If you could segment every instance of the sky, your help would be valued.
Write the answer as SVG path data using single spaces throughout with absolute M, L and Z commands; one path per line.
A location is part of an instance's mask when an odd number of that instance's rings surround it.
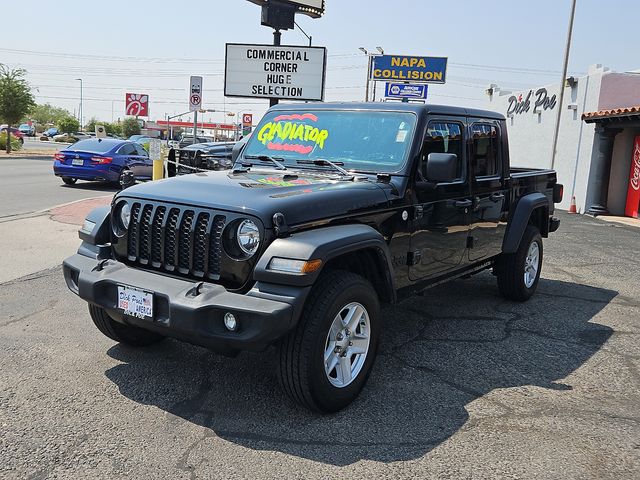
M 67 0 L 58 4 L 40 0 L 11 4 L 21 15 L 11 15 L 15 21 L 3 27 L 0 63 L 26 69 L 37 102 L 63 107 L 73 113 L 78 110 L 82 77 L 84 122 L 93 117 L 107 122 L 124 117 L 124 96 L 128 92 L 150 95 L 150 120 L 188 111 L 189 75 L 203 75 L 203 107 L 218 111 L 205 114 L 205 121 L 222 122 L 231 118 L 227 113 L 252 113 L 259 118 L 268 107 L 268 100 L 223 97 L 225 43 L 273 43 L 272 29 L 260 25 L 260 7 L 245 0 L 216 0 L 183 2 L 114 0 L 98 2 Z M 378 46 L 392 54 L 448 57 L 447 84 L 429 86 L 429 102 L 481 108 L 489 105 L 484 91 L 491 82 L 511 90 L 522 90 L 560 82 L 571 0 L 459 0 L 455 2 L 442 0 L 326 0 L 326 13 L 320 20 L 297 14 L 297 23 L 312 37 L 314 45 L 328 48 L 325 101 L 361 101 L 365 94 L 367 58 L 358 47 L 374 51 Z M 578 0 L 569 66 L 569 74 L 585 74 L 589 65 L 599 63 L 619 72 L 640 69 L 640 37 L 637 33 L 640 10 L 639 0 Z M 307 45 L 308 39 L 297 29 L 282 32 L 282 44 Z M 385 84 L 378 83 L 378 98 Z

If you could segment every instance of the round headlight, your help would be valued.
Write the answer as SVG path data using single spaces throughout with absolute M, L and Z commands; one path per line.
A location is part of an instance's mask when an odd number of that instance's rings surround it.
M 127 230 L 129 226 L 131 214 L 131 209 L 128 203 L 124 202 L 120 208 L 118 217 L 120 225 L 123 230 Z
M 260 236 L 258 227 L 252 220 L 243 220 L 239 225 L 237 231 L 237 238 L 238 244 L 242 251 L 248 255 L 252 255 L 257 251 L 260 241 Z

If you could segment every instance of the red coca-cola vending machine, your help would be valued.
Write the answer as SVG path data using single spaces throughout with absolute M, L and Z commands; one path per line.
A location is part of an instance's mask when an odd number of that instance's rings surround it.
M 640 202 L 640 136 L 636 136 L 634 142 L 634 146 L 630 171 L 626 206 L 625 211 L 625 215 L 634 218 L 638 218 L 638 214 Z

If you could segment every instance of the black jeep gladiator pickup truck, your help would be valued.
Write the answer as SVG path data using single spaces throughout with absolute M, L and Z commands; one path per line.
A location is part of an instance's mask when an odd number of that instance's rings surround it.
M 355 399 L 365 383 L 375 360 L 381 326 L 381 304 L 394 303 L 407 294 L 492 267 L 502 296 L 524 302 L 535 292 L 542 266 L 544 238 L 559 227 L 553 204 L 561 201 L 563 190 L 552 170 L 511 169 L 505 118 L 494 112 L 444 106 L 391 103 L 346 104 L 279 105 L 270 109 L 236 158 L 233 170 L 197 173 L 134 186 L 117 194 L 110 206 L 91 211 L 79 233 L 82 243 L 77 253 L 63 262 L 67 287 L 89 303 L 89 313 L 98 329 L 113 340 L 135 346 L 149 345 L 169 336 L 227 354 L 276 346 L 279 359 L 279 378 L 285 392 L 298 403 L 319 412 L 338 411 Z

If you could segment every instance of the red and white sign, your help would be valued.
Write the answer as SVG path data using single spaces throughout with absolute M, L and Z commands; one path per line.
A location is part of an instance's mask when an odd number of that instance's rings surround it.
M 243 114 L 242 120 L 243 126 L 252 126 L 253 122 L 252 118 L 252 114 L 245 114 L 247 113 Z
M 640 199 L 640 136 L 635 137 L 629 178 L 629 182 L 625 212 L 626 216 L 637 218 L 639 209 Z
M 126 106 L 125 111 L 126 115 L 132 116 L 136 116 L 148 117 L 149 113 L 149 96 L 146 94 L 142 94 L 126 93 L 126 100 L 125 102 Z
M 190 76 L 190 85 L 189 108 L 190 111 L 197 111 L 201 109 L 202 105 L 202 76 Z

